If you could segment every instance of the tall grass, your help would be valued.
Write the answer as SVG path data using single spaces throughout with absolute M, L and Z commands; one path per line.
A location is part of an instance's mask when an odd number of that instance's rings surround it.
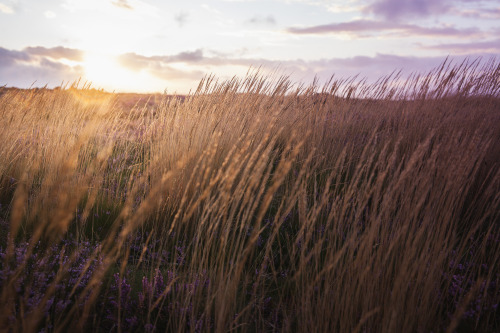
M 500 299 L 500 64 L 493 60 L 452 65 L 449 61 L 427 75 L 388 76 L 372 84 L 357 79 L 331 80 L 325 85 L 296 86 L 286 77 L 262 75 L 259 71 L 223 82 L 211 76 L 202 80 L 196 92 L 184 98 L 165 97 L 159 102 L 124 108 L 115 95 L 75 86 L 61 90 L 4 90 L 0 92 L 0 220 L 0 288 L 0 327 L 7 331 L 248 331 L 363 332 L 500 331 L 498 303 Z

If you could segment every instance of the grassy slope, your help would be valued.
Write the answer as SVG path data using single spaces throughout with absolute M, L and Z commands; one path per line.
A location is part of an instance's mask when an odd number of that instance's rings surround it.
M 38 329 L 121 330 L 224 331 L 228 330 L 327 331 L 498 331 L 500 232 L 500 148 L 500 66 L 493 61 L 483 66 L 468 64 L 438 69 L 426 76 L 403 80 L 394 77 L 373 85 L 350 81 L 335 81 L 323 87 L 296 88 L 285 78 L 266 78 L 259 75 L 219 83 L 209 76 L 194 95 L 181 98 L 118 96 L 90 90 L 34 91 L 4 90 L 0 97 L 0 178 L 2 271 L 0 325 L 29 331 Z

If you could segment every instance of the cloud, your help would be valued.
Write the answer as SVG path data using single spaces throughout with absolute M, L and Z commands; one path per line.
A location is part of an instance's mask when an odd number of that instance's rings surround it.
M 264 17 L 259 15 L 256 15 L 247 21 L 248 23 L 258 25 L 275 25 L 276 23 L 276 21 L 273 15 L 269 15 Z
M 132 53 L 124 54 L 118 57 L 120 65 L 131 70 L 138 71 L 147 71 L 153 76 L 163 79 L 170 80 L 199 80 L 204 76 L 204 72 L 198 69 L 186 69 L 184 65 L 182 70 L 177 67 L 180 64 L 195 64 L 203 60 L 204 58 L 202 50 L 197 50 L 193 51 L 183 52 L 173 55 L 153 56 L 149 57 Z
M 176 21 L 179 27 L 183 27 L 187 22 L 189 15 L 189 13 L 187 12 L 181 11 L 181 12 L 177 14 L 174 16 L 174 20 Z
M 0 47 L 0 67 L 9 66 L 13 65 L 17 62 L 20 61 L 27 62 L 31 60 L 31 59 L 30 55 L 25 52 L 20 51 L 10 50 L 3 48 Z
M 58 85 L 63 81 L 69 82 L 83 76 L 84 72 L 82 66 L 69 66 L 58 61 L 51 56 L 43 55 L 43 53 L 50 53 L 50 49 L 36 47 L 34 48 L 27 48 L 21 51 L 11 50 L 0 48 L 0 85 L 5 85 L 21 87 L 30 87 L 36 81 L 36 86 L 43 86 L 47 84 L 52 87 Z M 55 50 L 53 55 L 58 54 Z
M 157 64 L 150 69 L 150 73 L 154 76 L 161 79 L 170 80 L 168 81 L 177 80 L 198 80 L 202 79 L 205 74 L 204 71 L 198 70 L 189 70 L 179 69 L 172 66 L 168 66 Z
M 214 15 L 222 15 L 222 12 L 219 10 L 213 7 L 208 5 L 209 4 L 202 4 L 201 7 L 202 8 Z
M 198 50 L 192 51 L 182 52 L 178 54 L 173 56 L 164 57 L 161 59 L 169 59 L 166 61 L 173 62 L 197 62 L 203 59 L 203 51 L 200 49 L 196 49 Z
M 425 74 L 441 65 L 445 60 L 444 56 L 423 57 L 411 56 L 402 56 L 378 53 L 374 56 L 357 56 L 345 58 L 335 58 L 301 62 L 297 61 L 292 61 L 282 64 L 286 69 L 286 73 L 292 73 L 292 80 L 295 82 L 301 81 L 306 83 L 312 82 L 315 77 L 319 79 L 320 84 L 327 82 L 330 77 L 334 76 L 337 78 L 349 78 L 357 75 L 359 79 L 365 79 L 369 83 L 373 83 L 383 77 L 395 72 L 401 71 L 401 78 L 408 77 L 411 73 Z M 473 60 L 479 57 L 486 60 L 496 56 L 491 53 L 471 53 L 458 56 L 449 57 L 449 61 L 456 64 L 468 59 Z
M 329 12 L 336 13 L 345 13 L 360 12 L 362 11 L 364 7 L 358 4 L 348 3 L 344 4 L 336 2 L 334 3 L 330 3 L 326 4 L 326 7 Z
M 147 57 L 133 53 L 129 53 L 121 55 L 117 58 L 117 59 L 120 65 L 127 68 L 132 70 L 139 71 L 148 67 L 149 65 L 148 57 Z
M 481 52 L 488 53 L 500 53 L 500 38 L 492 40 L 466 43 L 447 43 L 428 46 L 421 46 L 425 49 L 439 50 L 443 51 L 463 54 L 464 53 L 470 53 L 472 52 L 477 53 Z
M 120 15 L 124 15 L 127 17 L 137 17 L 137 15 L 143 15 L 147 16 L 158 17 L 158 8 L 142 0 L 62 0 L 61 7 L 71 12 L 87 12 L 93 15 L 97 12 L 109 15 L 117 15 L 117 11 L 121 11 Z
M 467 9 L 455 8 L 452 10 L 452 14 L 467 18 L 480 19 L 492 19 L 496 20 L 500 19 L 500 7 L 496 7 L 498 8 L 487 8 L 471 9 Z
M 221 54 L 210 57 L 205 56 L 203 50 L 199 49 L 194 51 L 183 52 L 173 55 L 148 56 L 148 57 L 133 53 L 129 53 L 122 55 L 118 58 L 121 65 L 132 70 L 138 70 L 151 69 L 160 66 L 179 64 L 187 64 L 193 66 L 227 66 L 233 65 L 240 66 L 249 66 L 263 64 L 274 64 L 274 62 L 268 60 L 260 59 L 232 58 L 229 54 Z
M 199 62 L 204 59 L 203 52 L 200 48 L 199 50 L 183 52 L 174 55 L 162 56 L 154 56 L 148 57 L 140 55 L 134 53 L 130 53 L 124 54 L 118 57 L 119 62 L 123 66 L 133 70 L 140 70 L 148 68 L 158 63 L 162 64 L 185 63 L 194 63 Z
M 426 68 L 430 68 L 438 65 L 443 59 L 442 57 L 426 57 L 402 56 L 378 53 L 374 56 L 357 56 L 345 58 L 339 58 L 325 59 L 311 62 L 314 66 L 320 69 L 335 68 L 341 72 L 355 74 L 361 74 L 361 76 L 376 77 L 390 73 L 395 70 L 404 69 L 411 72 L 411 71 L 420 70 Z
M 35 47 L 28 47 L 23 50 L 30 55 L 38 56 L 49 57 L 53 59 L 66 59 L 74 61 L 82 61 L 84 57 L 84 52 L 80 50 L 75 49 L 67 48 L 60 46 L 51 48 L 47 48 L 39 46 Z
M 191 88 L 195 88 L 204 75 L 211 73 L 222 79 L 236 75 L 242 78 L 250 67 L 261 68 L 262 75 L 279 72 L 290 76 L 291 81 L 297 83 L 310 83 L 316 76 L 321 84 L 326 81 L 333 75 L 338 78 L 345 78 L 360 74 L 359 78 L 366 78 L 368 82 L 374 82 L 381 77 L 400 69 L 404 70 L 403 76 L 415 72 L 425 73 L 441 64 L 444 60 L 443 56 L 424 57 L 391 55 L 379 53 L 374 56 L 360 56 L 311 60 L 272 60 L 260 58 L 250 58 L 238 53 L 229 54 L 209 52 L 207 54 L 201 49 L 169 55 L 146 56 L 133 53 L 122 54 L 118 59 L 120 65 L 127 69 L 145 74 L 161 83 L 168 84 L 173 90 L 184 89 L 179 93 L 186 93 Z M 0 48 L 0 86 L 5 84 L 21 87 L 30 87 L 34 81 L 43 86 L 48 83 L 49 87 L 58 85 L 63 81 L 70 82 L 80 77 L 86 77 L 82 65 L 70 66 L 63 59 L 79 61 L 83 51 L 61 47 L 50 48 L 38 47 L 29 47 L 19 51 Z M 461 55 L 452 57 L 452 61 L 459 62 L 467 58 L 474 59 L 481 55 L 485 59 L 499 54 L 499 38 L 490 41 L 465 44 L 443 44 L 426 47 L 438 50 L 459 50 Z M 139 81 L 135 90 L 143 90 L 143 85 Z M 157 89 L 163 90 L 164 86 Z
M 367 82 L 374 82 L 383 77 L 401 69 L 403 76 L 413 73 L 425 73 L 437 67 L 445 60 L 444 56 L 425 57 L 392 55 L 379 53 L 374 56 L 358 56 L 343 58 L 334 58 L 314 60 L 289 60 L 283 61 L 258 58 L 249 58 L 239 57 L 235 54 L 228 54 L 209 52 L 210 56 L 205 55 L 201 49 L 193 52 L 186 52 L 173 55 L 165 55 L 148 57 L 136 54 L 128 54 L 121 57 L 122 65 L 130 69 L 147 72 L 156 77 L 172 82 L 180 80 L 192 83 L 193 89 L 204 74 L 213 73 L 223 79 L 236 75 L 243 77 L 250 67 L 255 68 L 261 68 L 261 73 L 266 74 L 279 72 L 290 76 L 291 81 L 309 83 L 313 81 L 315 77 L 319 78 L 320 84 L 325 82 L 333 75 L 338 78 L 352 77 L 359 74 L 359 78 L 366 78 Z M 474 59 L 480 56 L 486 59 L 496 54 L 491 52 L 483 52 L 479 49 L 475 50 L 471 48 L 470 52 L 457 56 L 451 57 L 450 60 L 456 63 L 460 62 L 467 58 Z M 188 66 L 178 66 L 180 63 Z
M 47 10 L 44 12 L 44 16 L 48 19 L 52 19 L 56 17 L 57 16 L 53 11 Z
M 246 55 L 250 52 L 250 48 L 243 47 L 229 52 L 225 52 L 214 49 L 212 49 L 206 50 L 212 55 L 220 58 L 241 57 L 242 57 Z
M 133 10 L 133 8 L 131 4 L 130 4 L 128 0 L 115 0 L 117 1 L 112 1 L 111 3 L 116 6 L 122 8 L 126 9 Z
M 500 9 L 496 0 L 375 0 L 373 1 L 369 0 L 371 3 L 361 8 L 361 12 L 373 14 L 386 20 L 396 21 L 400 21 L 404 19 L 410 19 L 431 17 L 446 14 L 450 14 L 467 18 L 496 19 L 500 18 Z M 493 8 L 491 5 L 493 2 Z
M 412 36 L 439 37 L 478 37 L 483 35 L 478 28 L 474 28 L 458 29 L 452 26 L 430 27 L 424 27 L 412 24 L 406 24 L 389 21 L 362 20 L 353 21 L 306 27 L 289 27 L 286 31 L 292 34 L 321 34 L 344 33 L 352 34 L 358 37 L 367 37 L 382 33 L 387 33 L 392 35 L 405 37 Z
M 364 11 L 369 12 L 388 20 L 399 20 L 405 18 L 416 18 L 432 16 L 443 14 L 451 9 L 450 0 L 377 0 L 365 7 Z
M 14 13 L 14 9 L 11 7 L 2 3 L 0 3 L 0 12 L 4 13 L 5 14 L 12 14 Z
M 201 78 L 203 73 L 210 72 L 217 73 L 224 69 L 233 68 L 233 72 L 238 67 L 243 74 L 251 67 L 263 67 L 269 72 L 278 69 L 291 76 L 294 80 L 312 81 L 316 75 L 326 80 L 335 74 L 339 77 L 350 77 L 357 74 L 361 74 L 361 76 L 373 81 L 398 69 L 404 69 L 408 73 L 429 70 L 439 65 L 444 59 L 443 57 L 419 57 L 378 54 L 372 57 L 368 56 L 358 56 L 347 58 L 335 58 L 307 61 L 298 59 L 283 61 L 258 58 L 246 58 L 236 57 L 226 54 L 219 54 L 211 52 L 212 56 L 205 56 L 201 50 L 186 52 L 168 56 L 154 56 L 148 57 L 131 53 L 120 56 L 121 65 L 130 69 L 139 71 L 145 70 L 158 77 L 169 79 L 181 79 L 183 74 L 188 79 Z M 188 63 L 191 70 L 180 70 L 174 66 L 179 63 Z

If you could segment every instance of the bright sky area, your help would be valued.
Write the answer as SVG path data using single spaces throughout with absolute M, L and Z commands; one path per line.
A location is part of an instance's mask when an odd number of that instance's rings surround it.
M 203 0 L 168 1 L 146 0 L 0 0 L 0 85 L 21 87 L 42 86 L 54 87 L 78 79 L 91 81 L 93 87 L 114 91 L 186 93 L 197 88 L 199 80 L 210 73 L 222 79 L 245 75 L 250 67 L 289 75 L 296 82 L 308 83 L 316 77 L 323 82 L 332 76 L 345 77 L 357 75 L 373 80 L 399 69 L 406 73 L 428 71 L 441 63 L 448 56 L 457 63 L 465 59 L 500 57 L 500 2 L 496 0 Z

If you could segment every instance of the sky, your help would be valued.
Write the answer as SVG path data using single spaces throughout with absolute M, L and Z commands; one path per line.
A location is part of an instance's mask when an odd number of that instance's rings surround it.
M 500 57 L 500 0 L 200 0 L 169 1 L 151 0 L 0 0 L 0 86 L 31 87 L 54 87 L 80 80 L 91 82 L 92 87 L 119 92 L 161 92 L 185 94 L 193 91 L 204 76 L 212 74 L 222 80 L 235 76 L 243 77 L 251 70 L 288 75 L 293 82 L 310 83 L 315 77 L 322 83 L 331 77 L 344 78 L 357 75 L 370 81 L 399 70 L 408 75 L 413 72 L 426 72 L 442 63 L 446 57 L 457 63 L 465 59 Z

